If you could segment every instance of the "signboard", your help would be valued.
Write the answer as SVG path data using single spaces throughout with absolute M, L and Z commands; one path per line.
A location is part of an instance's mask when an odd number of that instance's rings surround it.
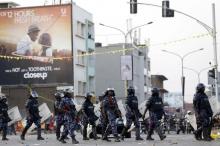
M 71 31 L 72 33 L 71 20 L 71 5 L 56 5 L 52 6 L 33 7 L 4 9 L 0 9 L 0 23 L 1 21 L 0 30 L 0 77 L 1 75 L 0 85 L 9 85 L 32 84 L 54 84 L 58 83 L 69 84 L 73 83 L 73 69 L 72 38 Z
M 124 80 L 133 80 L 133 61 L 132 56 L 127 55 L 125 56 L 121 56 L 121 79 Z

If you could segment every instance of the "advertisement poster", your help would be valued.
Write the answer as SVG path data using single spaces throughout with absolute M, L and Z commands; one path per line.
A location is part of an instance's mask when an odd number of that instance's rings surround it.
M 124 80 L 132 80 L 133 78 L 133 67 L 132 56 L 128 56 L 130 55 L 126 56 L 121 56 L 121 79 Z
M 72 33 L 71 22 L 71 5 L 54 5 L 52 6 L 33 7 L 4 9 L 0 9 L 0 67 L 0 77 L 1 75 L 0 85 L 46 84 L 71 84 L 73 81 L 73 69 L 72 38 L 71 31 Z

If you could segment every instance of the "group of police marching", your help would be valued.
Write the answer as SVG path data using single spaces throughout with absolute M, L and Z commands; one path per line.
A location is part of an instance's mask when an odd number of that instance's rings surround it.
M 71 138 L 74 145 L 80 142 L 76 140 L 75 131 L 81 129 L 81 124 L 83 127 L 82 133 L 83 137 L 83 140 L 89 140 L 87 130 L 88 125 L 92 125 L 92 138 L 95 140 L 100 139 L 97 135 L 97 131 L 96 122 L 99 118 L 101 124 L 102 134 L 102 140 L 111 141 L 108 137 L 111 132 L 115 139 L 115 142 L 119 142 L 124 139 L 126 134 L 130 128 L 133 122 L 135 126 L 136 138 L 137 141 L 144 139 L 140 135 L 140 124 L 139 119 L 141 118 L 145 119 L 145 115 L 148 110 L 149 112 L 149 117 L 150 121 L 148 133 L 146 140 L 154 140 L 152 137 L 154 130 L 158 133 L 160 140 L 163 140 L 167 137 L 163 134 L 160 122 L 162 118 L 165 114 L 163 106 L 163 101 L 159 94 L 159 89 L 155 88 L 152 89 L 152 96 L 148 100 L 146 104 L 146 108 L 143 115 L 140 112 L 138 106 L 138 99 L 135 95 L 135 90 L 132 86 L 127 89 L 128 95 L 126 98 L 125 104 L 126 114 L 126 123 L 122 132 L 119 136 L 117 128 L 117 124 L 116 119 L 121 119 L 122 117 L 120 109 L 119 109 L 115 95 L 115 92 L 113 88 L 109 88 L 99 97 L 100 103 L 100 117 L 97 117 L 94 111 L 94 106 L 92 100 L 93 95 L 89 93 L 86 94 L 84 104 L 83 102 L 81 110 L 77 112 L 75 105 L 73 101 L 72 90 L 59 91 L 55 93 L 55 101 L 54 105 L 56 124 L 56 138 L 62 143 L 66 143 L 66 139 L 68 139 L 68 134 Z M 197 140 L 205 140 L 210 141 L 211 125 L 211 118 L 213 114 L 208 98 L 204 91 L 205 91 L 205 86 L 201 83 L 196 86 L 196 93 L 194 97 L 193 101 L 197 123 L 197 129 L 194 133 Z M 26 114 L 27 120 L 26 125 L 22 132 L 21 137 L 20 135 L 21 140 L 25 140 L 25 135 L 26 133 L 33 123 L 37 126 L 37 140 L 45 140 L 41 135 L 41 123 L 40 125 L 41 118 L 38 107 L 39 106 L 38 99 L 38 95 L 36 91 L 31 91 L 28 99 L 25 106 L 26 107 L 27 115 Z M 2 94 L 0 96 L 0 130 L 2 130 L 2 140 L 8 140 L 7 136 L 7 125 L 10 120 L 8 113 L 8 107 L 6 95 Z M 62 133 L 61 131 L 61 127 L 63 127 Z M 80 112 L 82 116 L 80 118 Z

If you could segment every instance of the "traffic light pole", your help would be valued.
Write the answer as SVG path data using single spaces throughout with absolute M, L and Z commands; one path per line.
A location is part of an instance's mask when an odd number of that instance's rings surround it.
M 213 47 L 214 61 L 215 75 L 216 73 L 215 82 L 215 90 L 216 94 L 217 108 L 220 109 L 220 102 L 218 88 L 218 68 L 217 53 L 217 49 L 216 34 L 216 30 L 215 13 L 215 5 L 213 2 L 212 7 L 212 11 L 213 23 L 213 27 L 211 27 L 198 19 L 190 15 L 180 11 L 173 9 L 167 8 L 168 10 L 172 10 L 178 13 L 186 16 L 192 19 L 197 21 L 200 24 L 207 30 L 209 34 L 213 39 Z M 162 6 L 148 3 L 138 3 L 132 2 L 129 4 L 134 4 L 145 5 L 152 6 L 156 7 L 163 8 Z

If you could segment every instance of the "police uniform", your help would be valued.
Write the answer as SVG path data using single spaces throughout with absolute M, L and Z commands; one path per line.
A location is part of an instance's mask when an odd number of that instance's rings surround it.
M 6 95 L 0 95 L 0 130 L 1 130 L 3 131 L 2 136 L 2 140 L 8 140 L 8 138 L 6 138 L 7 132 L 8 122 L 12 121 L 11 120 L 9 117 L 8 112 L 8 107 L 7 100 L 5 96 Z
M 104 108 L 106 112 L 109 122 L 109 124 L 111 125 L 107 126 L 105 134 L 109 133 L 108 132 L 108 130 L 111 126 L 112 134 L 114 135 L 115 139 L 116 142 L 120 142 L 120 141 L 118 136 L 117 127 L 116 119 L 120 117 L 121 115 L 119 114 L 121 114 L 119 109 L 117 103 L 114 92 L 114 89 L 110 88 L 111 89 L 107 89 L 106 96 L 104 98 Z M 106 137 L 105 135 L 104 137 Z
M 94 110 L 94 106 L 92 102 L 91 103 L 92 94 L 88 93 L 87 92 L 86 99 L 82 105 L 83 118 L 82 123 L 84 127 L 83 130 L 83 140 L 88 140 L 87 135 L 87 128 L 88 124 L 92 125 L 92 129 L 93 137 L 95 139 L 99 138 L 97 136 L 96 128 L 96 124 L 95 123 L 97 119 L 98 121 L 98 118 L 95 114 Z
M 129 87 L 128 90 L 128 95 L 125 102 L 126 108 L 126 124 L 122 132 L 121 137 L 122 141 L 124 138 L 125 134 L 130 127 L 133 121 L 136 129 L 136 140 L 143 140 L 140 136 L 140 126 L 139 119 L 141 116 L 141 115 L 138 108 L 138 100 L 136 96 L 135 95 L 135 91 L 133 87 Z
M 201 140 L 201 134 L 203 134 L 204 141 L 205 140 L 209 141 L 211 140 L 210 136 L 211 130 L 211 119 L 213 115 L 213 110 L 212 112 L 211 106 L 209 102 L 208 96 L 204 93 L 205 89 L 205 86 L 201 83 L 197 85 L 197 92 L 194 97 L 193 102 L 195 112 L 197 123 L 197 129 L 194 133 L 197 140 Z
M 58 92 L 58 93 L 55 94 L 56 99 L 54 105 L 54 109 L 56 124 L 56 136 L 58 141 L 60 137 L 60 131 L 61 127 L 64 123 L 64 114 L 60 108 L 61 99 L 62 99 L 64 95 L 63 94 Z
M 157 88 L 153 88 L 152 91 L 152 95 L 149 99 L 146 104 L 146 108 L 144 114 L 145 116 L 146 111 L 149 110 L 150 122 L 149 129 L 148 133 L 147 140 L 154 140 L 151 136 L 153 133 L 154 129 L 155 129 L 159 136 L 162 141 L 163 139 L 167 137 L 164 135 L 163 134 L 161 130 L 160 123 L 160 119 L 161 121 L 163 114 L 164 116 L 163 102 L 161 97 L 159 97 L 159 90 Z
M 62 143 L 66 143 L 64 139 L 65 139 L 68 134 L 70 135 L 72 139 L 72 143 L 75 144 L 79 143 L 75 138 L 75 133 L 74 133 L 77 128 L 78 128 L 77 113 L 75 106 L 71 97 L 71 95 L 70 93 L 66 93 L 64 98 L 62 98 L 60 105 L 60 110 L 61 108 L 64 112 L 64 127 L 65 127 L 62 133 L 62 135 L 60 139 L 60 140 Z
M 41 135 L 41 116 L 39 114 L 39 110 L 38 108 L 39 104 L 37 99 L 38 97 L 38 95 L 36 91 L 31 91 L 29 99 L 27 101 L 25 106 L 28 114 L 26 121 L 27 119 L 26 125 L 21 135 L 21 139 L 24 140 L 25 140 L 25 135 L 27 131 L 31 126 L 34 123 L 36 125 L 37 129 L 37 139 L 40 140 L 44 140 L 44 139 Z

